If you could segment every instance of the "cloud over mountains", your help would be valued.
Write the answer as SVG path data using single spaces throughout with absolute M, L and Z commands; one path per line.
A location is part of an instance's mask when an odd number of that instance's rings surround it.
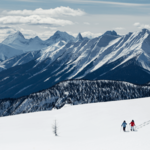
M 57 7 L 53 9 L 44 9 L 40 8 L 33 10 L 17 10 L 7 11 L 3 11 L 3 14 L 14 15 L 21 15 L 25 16 L 32 15 L 47 15 L 51 17 L 55 17 L 66 16 L 81 16 L 85 14 L 85 12 L 79 9 L 76 10 L 69 7 L 65 7 L 61 6 L 62 7 Z
M 59 26 L 72 25 L 73 23 L 72 21 L 65 19 L 60 19 L 61 17 L 66 16 L 81 16 L 85 14 L 85 12 L 79 9 L 75 10 L 76 9 L 71 9 L 70 7 L 66 7 L 60 6 L 62 7 L 57 7 L 53 9 L 44 9 L 40 8 L 33 10 L 18 10 L 6 11 L 6 10 L 1 13 L 5 16 L 1 17 L 0 18 L 0 24 L 6 25 L 7 24 L 21 24 L 38 25 L 44 25 Z
M 49 17 L 42 17 L 38 15 L 32 15 L 30 16 L 8 16 L 0 18 L 0 23 L 3 24 L 22 24 L 37 25 L 46 25 L 57 26 L 72 25 L 73 23 L 72 21 L 60 19 L 57 19 Z
M 145 28 L 150 29 L 150 25 L 148 24 L 142 24 L 138 22 L 136 22 L 132 25 L 139 28 L 140 29 Z

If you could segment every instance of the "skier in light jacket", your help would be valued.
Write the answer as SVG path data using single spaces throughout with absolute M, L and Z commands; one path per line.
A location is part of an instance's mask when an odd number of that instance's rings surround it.
M 133 119 L 130 124 L 131 126 L 131 131 L 134 131 L 134 128 L 135 124 Z
M 125 133 L 126 129 L 126 125 L 127 125 L 126 121 L 124 121 L 121 126 L 123 127 L 123 130 Z

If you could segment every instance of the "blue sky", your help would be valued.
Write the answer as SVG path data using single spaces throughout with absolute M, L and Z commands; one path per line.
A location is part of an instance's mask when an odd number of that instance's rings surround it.
M 127 34 L 128 32 L 132 32 L 140 30 L 143 28 L 147 28 L 150 29 L 150 0 L 106 0 L 102 1 L 94 0 L 0 0 L 0 42 L 9 35 L 19 30 L 24 34 L 26 38 L 34 37 L 38 35 L 40 38 L 45 39 L 49 38 L 54 32 L 58 30 L 65 31 L 75 36 L 80 32 L 84 36 L 90 36 L 94 37 L 102 34 L 108 30 L 114 30 L 118 32 L 118 34 Z

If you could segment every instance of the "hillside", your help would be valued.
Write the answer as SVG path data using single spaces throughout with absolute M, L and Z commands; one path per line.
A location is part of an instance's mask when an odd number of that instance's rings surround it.
M 92 150 L 90 149 L 99 150 L 99 149 L 106 150 L 142 150 L 150 150 L 150 145 L 149 141 L 150 137 L 150 124 L 144 126 L 135 132 L 125 132 L 127 133 L 122 132 L 121 127 L 122 122 L 126 120 L 128 124 L 133 118 L 137 126 L 149 120 L 150 109 L 149 108 L 150 102 L 149 98 L 137 99 L 133 100 L 102 103 L 80 105 L 80 106 L 67 106 L 59 110 L 54 109 L 51 111 L 42 112 L 27 114 L 8 117 L 0 117 L 0 132 L 1 134 L 0 139 L 1 143 L 0 147 L 4 150 L 42 150 L 50 150 L 48 149 L 57 150 Z M 56 119 L 58 126 L 58 137 L 55 137 L 52 131 L 52 127 Z M 128 125 L 127 131 L 128 131 L 129 127 Z
M 55 109 L 53 108 L 59 109 L 63 107 L 67 104 L 76 105 L 91 103 L 105 102 L 123 100 L 133 99 L 137 98 L 150 97 L 150 86 L 145 86 L 135 85 L 127 82 L 115 81 L 106 81 L 108 80 L 100 81 L 76 80 L 73 80 L 71 81 L 67 81 L 61 82 L 58 84 L 48 89 L 22 97 L 15 99 L 8 98 L 0 100 L 0 116 L 6 116 L 20 114 L 24 113 L 28 113 Z M 18 91 L 18 96 L 20 92 L 28 90 L 28 88 L 32 85 L 28 85 L 27 87 Z

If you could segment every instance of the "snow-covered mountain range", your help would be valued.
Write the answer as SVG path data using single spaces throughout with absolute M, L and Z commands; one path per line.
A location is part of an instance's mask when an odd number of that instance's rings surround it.
M 115 81 L 106 81 L 108 80 L 100 81 L 76 80 L 72 80 L 70 81 L 64 81 L 46 90 L 39 92 L 28 95 L 30 96 L 26 96 L 16 99 L 12 99 L 8 98 L 1 100 L 0 101 L 0 116 L 16 115 L 17 114 L 34 112 L 47 110 L 51 110 L 54 108 L 58 109 L 63 107 L 63 106 L 67 104 L 74 105 L 85 104 L 89 103 L 104 102 L 120 100 L 133 99 L 135 98 L 148 97 L 150 96 L 150 86 L 140 86 L 132 84 L 127 82 Z M 29 86 L 25 88 L 18 91 L 18 95 L 24 90 L 28 89 L 31 85 L 29 85 Z
M 17 31 L 17 32 L 11 35 L 10 35 L 3 41 L 2 42 L 0 46 L 0 57 L 1 61 L 14 56 L 28 52 L 30 52 L 40 50 L 49 46 L 55 44 L 59 42 L 67 42 L 71 40 L 75 40 L 75 38 L 67 33 L 66 32 L 62 32 L 58 31 L 52 36 L 48 39 L 44 41 L 42 40 L 37 36 L 34 38 L 26 39 L 23 34 L 19 31 Z
M 25 39 L 25 38 L 21 32 L 19 31 L 14 34 L 7 37 L 2 43 L 3 44 L 10 46 L 16 49 L 23 50 L 24 52 L 33 51 L 41 50 L 41 49 L 54 44 L 58 42 L 63 41 L 67 42 L 71 40 L 75 40 L 75 38 L 67 33 L 65 32 L 61 32 L 59 31 L 55 32 L 55 34 L 48 39 L 44 41 L 42 40 L 37 36 L 34 38 L 29 39 Z
M 28 95 L 34 92 L 51 87 L 56 84 L 62 81 L 72 79 L 80 79 L 97 80 L 101 79 L 114 80 L 126 81 L 131 82 L 137 84 L 144 84 L 150 81 L 150 31 L 146 29 L 142 29 L 141 31 L 137 32 L 129 33 L 126 35 L 120 36 L 114 31 L 107 31 L 101 36 L 93 39 L 83 38 L 80 33 L 76 38 L 70 36 L 66 33 L 58 31 L 51 37 L 45 42 L 47 46 L 38 51 L 28 52 L 6 60 L 0 63 L 1 68 L 2 72 L 0 74 L 0 94 L 1 98 L 10 97 L 19 97 L 24 95 Z M 6 40 L 3 43 L 13 46 L 15 42 L 5 43 L 10 40 Z
M 55 51 L 67 43 L 64 41 L 59 41 L 59 42 L 50 46 L 46 46 L 48 47 L 41 49 L 43 50 L 35 51 L 27 52 L 20 55 L 14 56 L 16 57 L 12 57 L 9 59 L 7 59 L 1 62 L 0 65 L 0 71 L 5 70 L 12 67 L 19 65 L 25 64 L 35 59 L 38 59 L 39 61 L 39 62 L 45 59 L 45 57 L 49 57 L 47 56 L 51 57 L 49 56 L 54 54 L 52 53 L 58 53 Z

